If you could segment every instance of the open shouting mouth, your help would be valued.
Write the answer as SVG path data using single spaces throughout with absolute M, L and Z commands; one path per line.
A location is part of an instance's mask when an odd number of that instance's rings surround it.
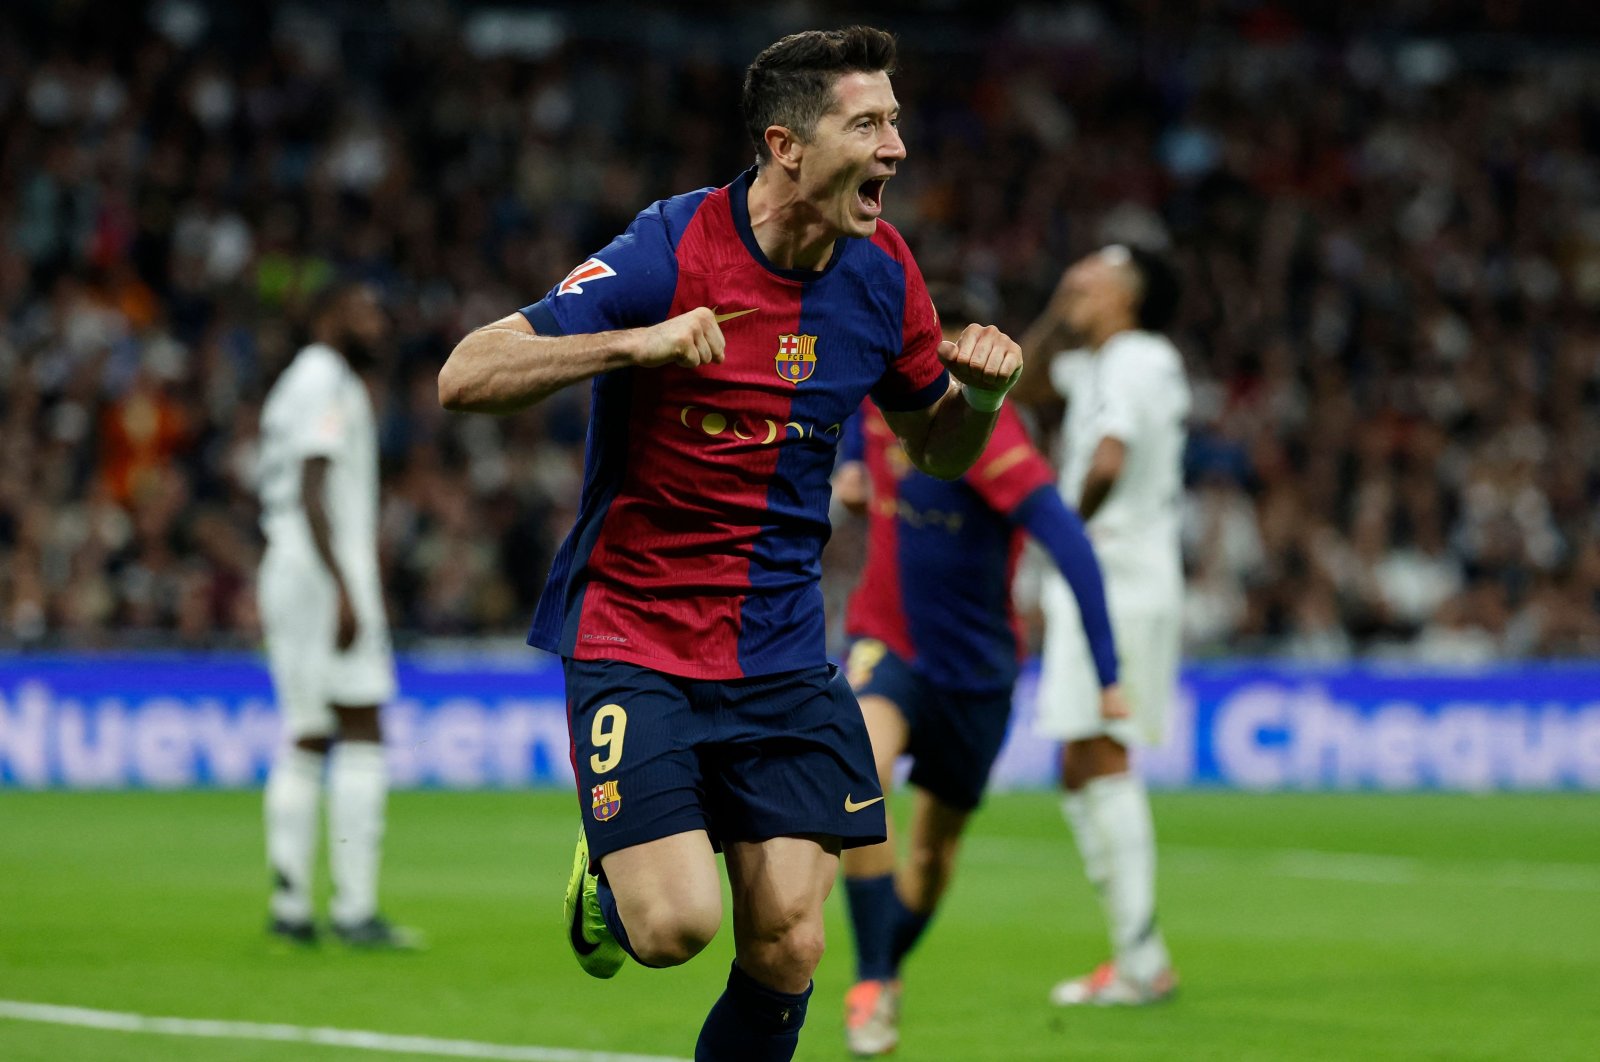
M 864 213 L 872 217 L 878 216 L 882 212 L 883 191 L 889 177 L 875 177 L 864 182 L 858 187 L 857 194 L 858 203 Z

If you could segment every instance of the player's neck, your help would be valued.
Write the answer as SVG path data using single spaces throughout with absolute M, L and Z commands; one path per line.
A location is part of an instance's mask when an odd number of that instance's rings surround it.
M 772 174 L 770 167 L 759 171 L 750 186 L 747 203 L 752 233 L 768 261 L 777 268 L 822 271 L 829 262 L 838 235 L 797 192 L 792 183 Z
M 1132 323 L 1120 322 L 1094 330 L 1088 337 L 1090 344 L 1090 349 L 1098 351 L 1111 339 L 1126 332 L 1136 330 L 1137 325 Z

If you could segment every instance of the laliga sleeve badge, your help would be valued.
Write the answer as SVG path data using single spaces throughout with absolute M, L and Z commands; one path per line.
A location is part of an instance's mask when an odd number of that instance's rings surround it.
M 617 275 L 614 269 L 599 259 L 590 258 L 570 272 L 557 288 L 555 295 L 582 294 L 585 283 Z
M 595 821 L 606 821 L 612 819 L 620 812 L 621 799 L 617 780 L 608 780 L 592 788 L 592 811 Z

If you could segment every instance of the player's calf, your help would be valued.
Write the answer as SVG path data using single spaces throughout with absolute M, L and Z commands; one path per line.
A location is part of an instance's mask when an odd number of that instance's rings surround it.
M 906 868 L 901 880 L 905 883 L 905 902 L 914 910 L 931 913 L 942 898 L 952 878 L 960 839 L 952 839 L 931 844 L 913 844 L 908 851 Z

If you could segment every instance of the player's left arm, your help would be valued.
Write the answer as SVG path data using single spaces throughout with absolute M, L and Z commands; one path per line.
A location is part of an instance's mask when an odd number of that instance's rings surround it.
M 1079 502 L 1079 510 L 1085 520 L 1092 518 L 1104 503 L 1122 472 L 1126 460 L 1127 446 L 1122 439 L 1108 435 L 1101 438 L 1097 444 L 1085 477 Z
M 1078 511 L 1086 521 L 1092 519 L 1106 501 L 1124 469 L 1130 442 L 1138 438 L 1143 420 L 1141 409 L 1148 405 L 1151 382 L 1160 379 L 1147 355 L 1146 348 L 1137 341 L 1117 337 L 1108 342 L 1097 356 L 1101 359 L 1093 422 L 1098 437 L 1078 500 Z
M 945 394 L 924 410 L 883 412 L 915 468 L 941 479 L 954 480 L 966 472 L 982 453 L 994 429 L 1002 401 L 1023 370 L 1020 346 L 996 327 L 971 324 L 962 333 L 957 341 L 940 341 L 937 354 L 952 378 Z

